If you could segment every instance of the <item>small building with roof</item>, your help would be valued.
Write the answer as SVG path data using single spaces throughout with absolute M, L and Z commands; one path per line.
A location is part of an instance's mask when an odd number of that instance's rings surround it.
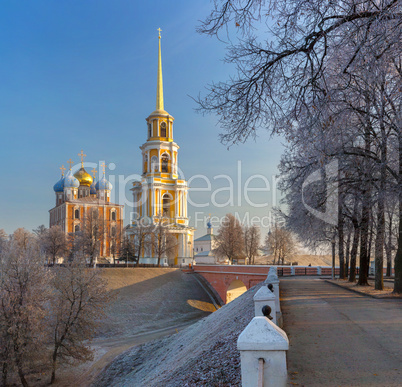
M 220 258 L 215 255 L 214 250 L 217 246 L 216 245 L 216 237 L 213 233 L 213 229 L 210 219 L 207 224 L 207 234 L 204 235 L 194 240 L 194 259 L 196 264 L 227 264 L 228 260 L 224 258 Z

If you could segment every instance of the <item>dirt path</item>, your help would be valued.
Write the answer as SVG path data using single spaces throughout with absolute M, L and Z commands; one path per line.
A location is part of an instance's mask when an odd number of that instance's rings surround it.
M 288 353 L 288 369 L 290 377 L 289 385 L 310 386 L 400 386 L 402 373 L 402 300 L 382 300 L 365 297 L 317 279 L 281 279 L 282 310 L 284 317 L 284 329 L 289 336 L 290 346 Z

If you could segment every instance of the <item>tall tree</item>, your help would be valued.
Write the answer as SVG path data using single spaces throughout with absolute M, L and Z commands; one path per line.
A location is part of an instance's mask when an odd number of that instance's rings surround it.
M 226 214 L 221 226 L 218 230 L 215 240 L 216 247 L 214 251 L 218 256 L 223 257 L 227 257 L 229 260 L 231 262 L 244 257 L 244 249 L 245 251 L 243 229 L 239 221 L 234 215 L 230 214 Z
M 249 264 L 255 264 L 255 258 L 258 254 L 258 250 L 260 246 L 260 230 L 257 226 L 254 225 L 250 226 L 243 226 L 244 240 L 244 248 L 245 254 L 248 259 Z
M 270 231 L 266 237 L 265 242 L 266 247 L 269 252 L 274 255 L 274 259 L 273 264 L 285 264 L 285 260 L 290 260 L 292 256 L 296 254 L 296 243 L 290 231 L 284 228 L 278 227 L 276 224 L 273 229 Z
M 0 340 L 4 346 L 4 352 L 2 358 L 2 375 L 3 383 L 7 384 L 7 372 L 12 366 L 16 369 L 22 385 L 28 386 L 26 375 L 27 367 L 30 362 L 45 361 L 42 357 L 46 352 L 45 348 L 46 332 L 43 325 L 43 321 L 46 315 L 46 304 L 48 300 L 49 289 L 48 285 L 49 272 L 44 269 L 42 258 L 39 253 L 38 245 L 26 230 L 18 229 L 12 236 L 11 240 L 3 250 L 0 259 Z
M 61 257 L 67 252 L 68 248 L 68 244 L 66 235 L 60 226 L 56 225 L 48 229 L 40 236 L 41 244 L 45 253 L 49 256 L 51 261 L 52 265 L 55 265 L 57 257 Z
M 7 233 L 3 230 L 5 229 L 0 229 L 0 255 L 3 249 L 6 245 L 8 238 Z
M 98 208 L 88 208 L 86 214 L 83 219 L 81 227 L 82 227 L 79 233 L 79 241 L 85 254 L 89 259 L 89 263 L 92 267 L 95 264 L 98 257 L 101 249 L 101 245 L 104 241 L 106 229 L 104 220 L 99 213 Z
M 216 112 L 222 128 L 221 141 L 229 144 L 243 142 L 250 137 L 255 137 L 257 128 L 266 127 L 277 133 L 284 134 L 292 147 L 295 143 L 293 136 L 296 132 L 298 142 L 303 135 L 311 141 L 300 142 L 321 166 L 335 157 L 347 157 L 347 165 L 354 161 L 354 169 L 360 173 L 353 174 L 353 183 L 344 191 L 344 195 L 357 194 L 359 203 L 360 270 L 359 284 L 367 284 L 367 274 L 372 236 L 376 234 L 377 286 L 381 286 L 381 258 L 384 242 L 383 209 L 384 197 L 378 194 L 380 186 L 391 176 L 399 203 L 398 223 L 399 227 L 398 247 L 395 259 L 395 292 L 402 293 L 402 130 L 400 122 L 402 75 L 401 46 L 402 28 L 402 14 L 399 0 L 387 0 L 376 2 L 369 0 L 324 1 L 278 0 L 267 2 L 259 0 L 243 1 L 215 1 L 212 11 L 199 28 L 200 33 L 215 35 L 231 31 L 230 24 L 236 24 L 239 39 L 236 44 L 228 45 L 227 61 L 235 65 L 238 73 L 228 81 L 211 84 L 207 97 L 198 99 L 201 112 Z M 261 22 L 267 22 L 269 36 L 256 36 L 254 27 Z M 396 149 L 394 160 L 387 158 L 390 146 Z M 306 172 L 312 165 L 307 158 L 301 161 Z M 375 205 L 377 213 L 374 218 L 371 213 Z M 324 202 L 328 197 L 323 189 Z M 291 199 L 298 199 L 294 193 Z M 372 231 L 375 220 L 376 230 Z M 300 212 L 294 204 L 293 209 Z
M 148 254 L 152 248 L 152 239 L 157 240 L 159 239 L 153 234 L 156 230 L 153 226 L 146 224 L 141 223 L 143 222 L 138 222 L 135 226 L 131 227 L 131 232 L 129 242 L 131 245 L 132 253 L 138 266 L 139 264 L 139 258 L 142 256 L 146 256 L 147 252 Z M 160 249 L 157 247 L 158 251 Z
M 157 259 L 157 265 L 160 266 L 162 258 L 167 257 L 172 254 L 172 252 L 176 251 L 178 242 L 175 236 L 168 231 L 168 226 L 167 219 L 160 215 L 156 222 L 150 227 L 149 236 L 145 236 L 149 241 L 149 250 Z
M 55 268 L 52 284 L 52 293 L 50 314 L 48 323 L 52 331 L 53 342 L 51 359 L 52 359 L 51 377 L 50 384 L 54 383 L 56 379 L 56 371 L 60 363 L 72 361 L 87 361 L 93 359 L 93 350 L 89 345 L 89 341 L 94 337 L 96 330 L 100 323 L 100 319 L 104 314 L 104 309 L 110 299 L 107 289 L 107 283 L 102 277 L 99 270 L 86 268 L 85 261 L 76 259 L 72 262 L 67 263 L 65 267 L 59 267 Z

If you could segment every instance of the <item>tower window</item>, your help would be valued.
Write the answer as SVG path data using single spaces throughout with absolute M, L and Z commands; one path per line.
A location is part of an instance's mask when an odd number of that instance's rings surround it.
M 161 171 L 164 172 L 168 173 L 168 167 L 169 157 L 165 152 L 162 156 L 161 161 Z
M 80 217 L 80 213 L 79 209 L 76 209 L 74 213 L 74 215 L 75 219 L 79 219 Z
M 113 237 L 116 236 L 116 229 L 117 228 L 113 227 L 111 229 L 111 234 Z
M 152 136 L 152 127 L 151 123 L 148 123 L 148 138 L 151 138 Z
M 165 216 L 169 216 L 170 208 L 170 199 L 168 195 L 166 193 L 163 197 L 163 215 Z
M 160 125 L 160 136 L 163 137 L 167 137 L 166 134 L 167 131 L 166 128 L 167 130 L 166 126 L 166 122 L 162 122 Z
M 116 221 L 116 213 L 114 210 L 112 213 L 112 221 Z
M 156 156 L 152 156 L 151 161 L 151 172 L 158 172 L 158 161 Z
M 76 233 L 80 231 L 80 226 L 78 225 L 76 225 L 74 229 L 74 233 L 75 231 Z

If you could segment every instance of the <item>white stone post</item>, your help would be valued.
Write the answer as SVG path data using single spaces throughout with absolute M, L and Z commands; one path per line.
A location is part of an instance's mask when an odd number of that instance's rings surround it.
M 289 348 L 289 342 L 286 333 L 267 318 L 262 316 L 257 316 L 251 321 L 240 335 L 237 342 L 237 347 L 240 352 L 241 358 L 241 365 L 242 387 L 266 386 L 285 387 L 287 384 L 286 352 Z
M 321 275 L 321 266 L 317 266 L 317 275 Z
M 295 274 L 295 266 L 291 266 L 291 276 L 294 276 Z
M 262 309 L 267 304 L 271 309 L 271 313 L 272 321 L 277 325 L 276 306 L 275 297 L 274 293 L 269 290 L 265 283 L 256 293 L 253 298 L 255 310 L 255 316 L 263 316 Z
M 267 278 L 264 282 L 264 284 L 272 284 L 275 298 L 276 314 L 276 324 L 281 327 L 283 323 L 282 318 L 279 295 L 280 295 L 279 286 L 279 279 L 277 275 L 277 268 L 275 267 L 271 267 L 268 274 Z
M 277 272 L 276 267 L 271 267 L 268 275 L 265 281 L 263 282 L 266 284 L 272 284 L 273 286 L 276 304 L 276 311 L 279 312 L 281 311 L 280 307 L 279 294 L 279 279 L 277 275 Z

